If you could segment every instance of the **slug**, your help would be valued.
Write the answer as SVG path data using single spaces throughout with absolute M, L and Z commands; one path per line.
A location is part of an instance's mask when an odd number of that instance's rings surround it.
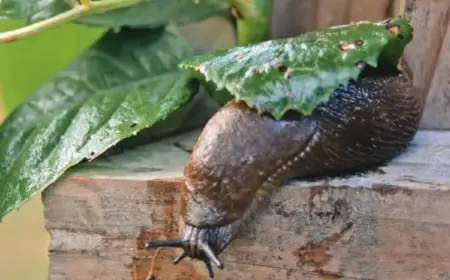
M 204 261 L 212 279 L 211 261 L 219 268 L 224 268 L 218 256 L 232 240 L 239 226 L 252 210 L 254 205 L 262 195 L 294 178 L 346 174 L 386 163 L 405 150 L 416 134 L 423 111 L 424 99 L 422 92 L 413 86 L 410 78 L 394 66 L 380 64 L 376 69 L 366 65 L 357 80 L 352 80 L 346 85 L 339 86 L 327 101 L 319 105 L 311 115 L 305 116 L 295 112 L 289 112 L 280 120 L 276 120 L 268 114 L 261 114 L 248 107 L 245 102 L 233 100 L 220 109 L 207 123 L 196 143 L 184 171 L 184 180 L 181 189 L 180 239 L 160 242 L 148 242 L 145 247 L 178 247 L 184 249 L 174 260 L 175 265 L 186 256 Z

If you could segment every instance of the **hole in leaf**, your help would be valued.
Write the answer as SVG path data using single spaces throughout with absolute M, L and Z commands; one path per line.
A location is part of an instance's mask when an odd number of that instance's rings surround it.
M 355 45 L 360 46 L 361 46 L 365 43 L 364 42 L 363 40 L 357 40 L 356 42 L 355 40 Z
M 238 61 L 242 59 L 243 57 L 239 55 L 238 56 L 237 55 L 235 59 Z
M 396 38 L 399 34 L 399 26 L 397 25 L 387 25 L 387 30 L 388 28 L 389 32 L 393 33 L 395 37 L 396 35 Z
M 94 156 L 95 154 L 95 152 L 91 151 L 90 154 L 90 156 Z
M 138 123 L 134 123 L 130 125 L 130 128 L 132 128 L 136 127 Z
M 356 67 L 359 69 L 364 69 L 366 65 L 366 62 L 362 61 L 358 61 L 356 64 Z
M 287 67 L 284 65 L 277 65 L 277 67 L 278 71 L 283 73 L 287 71 Z
M 401 34 L 400 33 L 397 37 L 401 40 L 404 39 L 404 36 Z
M 339 46 L 340 49 L 345 53 L 352 49 L 354 49 L 355 45 L 353 44 L 341 43 Z

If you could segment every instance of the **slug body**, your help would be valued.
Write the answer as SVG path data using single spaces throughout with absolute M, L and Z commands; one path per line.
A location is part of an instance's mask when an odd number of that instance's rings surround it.
M 421 92 L 412 86 L 411 80 L 396 69 L 386 66 L 380 69 L 375 69 L 367 66 L 358 79 L 336 89 L 329 101 L 318 106 L 311 115 L 305 116 L 289 111 L 282 120 L 274 120 L 270 115 L 260 114 L 241 101 L 231 101 L 218 111 L 208 122 L 198 140 L 185 169 L 185 180 L 181 187 L 181 238 L 178 245 L 165 245 L 161 243 L 151 243 L 155 246 L 177 246 L 185 249 L 176 259 L 175 264 L 186 256 L 204 260 L 212 277 L 213 275 L 209 261 L 213 261 L 219 268 L 224 267 L 217 257 L 231 241 L 239 225 L 251 211 L 252 207 L 262 194 L 294 178 L 346 173 L 367 168 L 387 162 L 403 151 L 416 135 L 423 110 L 424 102 Z

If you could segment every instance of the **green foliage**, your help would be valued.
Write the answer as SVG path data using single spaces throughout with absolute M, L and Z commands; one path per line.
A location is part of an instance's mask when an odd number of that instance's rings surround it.
M 45 0 L 0 0 L 0 20 L 11 19 L 25 19 L 31 17 L 36 14 L 46 9 L 49 9 L 54 6 L 57 0 L 49 0 L 51 1 Z
M 91 25 L 96 25 L 108 27 L 119 27 L 123 26 L 136 27 L 155 27 L 165 24 L 169 22 L 179 24 L 183 24 L 203 19 L 215 14 L 226 11 L 229 5 L 216 0 L 152 0 L 150 1 L 134 1 L 138 4 L 114 10 L 109 12 L 90 15 L 88 14 L 78 19 L 78 22 Z M 46 19 L 71 9 L 71 4 L 77 3 L 78 0 L 18 0 L 0 0 L 0 18 L 16 19 L 26 18 L 34 21 Z
M 404 16 L 398 16 L 388 20 L 385 25 L 389 28 L 393 28 L 398 27 L 398 36 L 395 36 L 389 40 L 389 42 L 384 47 L 380 56 L 381 60 L 387 61 L 396 66 L 399 62 L 399 59 L 403 53 L 405 47 L 413 38 L 413 28 L 408 17 Z
M 196 2 L 192 0 L 151 0 L 153 1 L 142 2 L 133 6 L 112 11 L 105 14 L 100 14 L 81 18 L 79 21 L 83 23 L 97 25 L 112 27 L 124 26 L 139 27 L 156 27 L 169 22 L 179 24 L 184 24 L 204 19 L 212 15 L 226 11 L 228 6 L 216 0 L 199 0 Z
M 150 139 L 161 131 L 173 133 L 179 130 L 180 119 L 190 115 L 192 121 L 186 120 L 186 127 L 198 123 L 206 114 L 197 117 L 187 112 L 203 111 L 207 102 L 199 92 L 200 81 L 213 100 L 221 106 L 233 98 L 240 98 L 261 111 L 268 111 L 279 118 L 289 107 L 308 114 L 318 103 L 326 100 L 336 86 L 358 76 L 362 60 L 376 67 L 378 58 L 395 63 L 412 37 L 412 29 L 407 20 L 400 17 L 391 20 L 387 29 L 386 22 L 362 23 L 304 34 L 300 37 L 261 43 L 269 34 L 273 0 L 105 0 L 93 1 L 90 10 L 80 10 L 79 0 L 0 0 L 0 19 L 18 19 L 22 22 L 43 22 L 8 34 L 0 34 L 0 42 L 7 42 L 71 21 L 77 24 L 46 31 L 33 38 L 25 38 L 8 50 L 10 57 L 1 52 L 13 45 L 0 45 L 0 59 L 10 64 L 13 59 L 17 64 L 6 70 L 0 67 L 0 81 L 9 97 L 38 87 L 37 91 L 19 105 L 0 127 L 0 218 L 58 179 L 67 169 L 86 159 L 92 160 L 104 152 L 110 152 L 117 143 L 142 144 L 142 140 L 132 136 L 140 133 Z M 240 47 L 220 50 L 194 57 L 194 52 L 178 30 L 178 26 L 201 20 L 213 15 L 223 15 L 231 7 L 237 24 L 237 40 Z M 59 64 L 47 68 L 47 58 L 62 55 Z M 397 32 L 389 28 L 396 23 L 403 39 L 392 34 Z M 45 66 L 42 72 L 36 73 L 36 65 Z M 93 30 L 85 26 L 98 26 L 102 28 Z M 53 33 L 50 41 L 41 39 Z M 184 71 L 181 66 L 199 71 Z M 80 45 L 75 42 L 80 39 L 87 39 Z M 26 77 L 27 84 L 17 80 Z M 105 36 L 94 42 L 106 30 Z M 35 72 L 27 72 L 25 65 Z M 83 32 L 77 34 L 72 27 Z
M 105 32 L 105 28 L 89 28 L 85 26 L 73 24 L 67 24 L 11 44 L 0 44 L 0 92 L 3 92 L 4 101 L 8 113 L 28 98 L 27 97 L 45 82 L 51 78 L 62 68 L 66 66 L 72 61 L 85 49 L 87 48 Z M 24 25 L 24 20 L 6 20 L 0 22 L 0 32 L 14 29 Z
M 326 30 L 309 32 L 294 38 L 268 41 L 262 43 L 237 47 L 227 50 L 220 50 L 186 59 L 180 66 L 197 71 L 208 81 L 214 82 L 218 89 L 226 88 L 235 98 L 244 100 L 247 104 L 261 112 L 269 112 L 277 119 L 281 118 L 285 112 L 291 109 L 296 110 L 306 115 L 310 114 L 318 104 L 327 100 L 339 84 L 345 84 L 351 79 L 356 79 L 363 67 L 362 61 L 376 68 L 380 55 L 388 61 L 397 62 L 405 46 L 412 39 L 412 28 L 405 17 L 396 17 L 389 24 L 399 24 L 400 37 L 390 31 L 386 21 L 374 22 L 364 22 L 334 27 Z
M 0 130 L 0 176 L 4 182 L 0 187 L 0 191 L 3 195 L 0 204 L 0 217 L 53 182 L 67 169 L 85 158 L 92 159 L 114 144 L 163 119 L 176 110 L 189 99 L 194 89 L 188 87 L 189 75 L 185 72 L 180 72 L 177 66 L 181 59 L 189 55 L 191 50 L 182 37 L 177 34 L 173 27 L 168 27 L 160 31 L 123 29 L 120 33 L 109 32 L 98 42 L 79 57 L 76 61 L 39 89 L 34 95 L 9 117 Z

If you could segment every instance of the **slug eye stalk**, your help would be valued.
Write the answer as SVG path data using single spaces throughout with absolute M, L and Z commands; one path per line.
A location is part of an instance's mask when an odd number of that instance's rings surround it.
M 175 265 L 188 256 L 202 260 L 204 262 L 209 274 L 210 278 L 214 278 L 214 273 L 211 264 L 211 260 L 219 269 L 223 269 L 224 265 L 223 264 L 208 244 L 203 242 L 194 242 L 194 244 L 190 244 L 190 240 L 185 242 L 181 239 L 176 239 L 172 240 L 164 241 L 149 242 L 145 244 L 145 248 L 171 247 L 174 248 L 183 248 L 184 250 L 179 254 L 175 258 L 173 262 Z M 192 252 L 190 256 L 188 252 Z

